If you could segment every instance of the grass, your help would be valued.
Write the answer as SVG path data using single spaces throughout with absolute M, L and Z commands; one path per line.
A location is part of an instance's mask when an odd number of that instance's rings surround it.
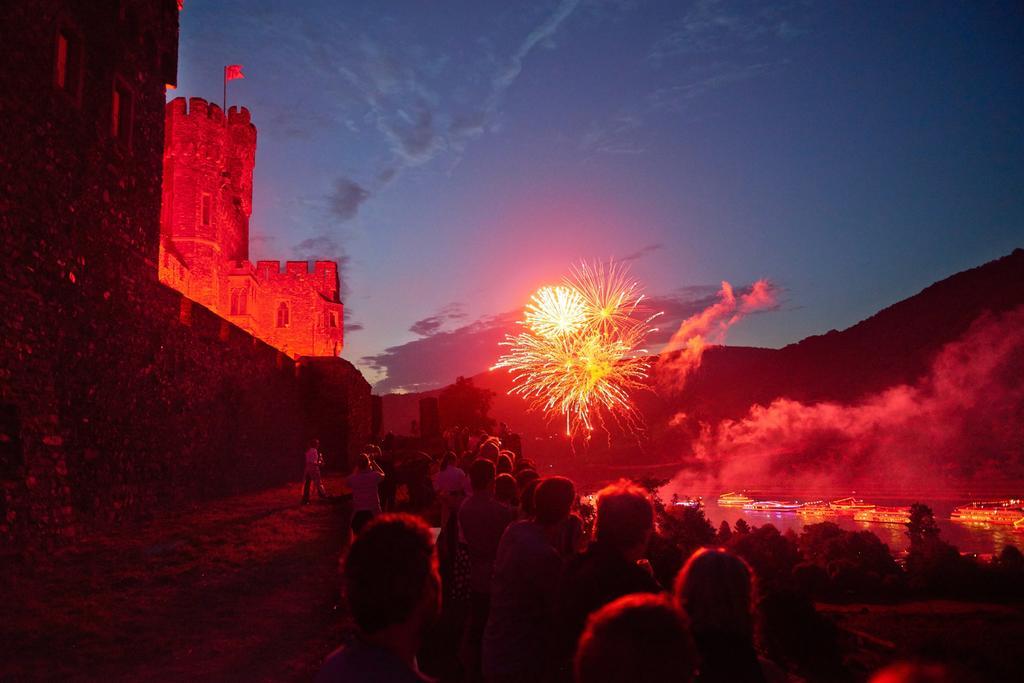
M 5 613 L 0 622 L 0 680 L 308 680 L 342 637 L 348 625 L 339 603 L 338 559 L 347 539 L 348 508 L 336 500 L 301 506 L 299 485 L 293 485 L 205 504 L 199 509 L 171 515 L 111 533 L 81 538 L 73 545 L 53 553 L 26 555 L 0 568 L 0 600 Z M 339 482 L 328 481 L 328 490 L 340 490 Z

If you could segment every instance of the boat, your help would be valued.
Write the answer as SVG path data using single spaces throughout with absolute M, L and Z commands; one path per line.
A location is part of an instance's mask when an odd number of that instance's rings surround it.
M 702 500 L 699 496 L 695 498 L 690 496 L 685 496 L 680 498 L 674 498 L 671 502 L 671 506 L 676 507 L 698 508 L 702 506 Z
M 882 506 L 876 506 L 870 509 L 861 510 L 854 513 L 853 520 L 858 521 L 872 523 L 904 525 L 910 523 L 910 510 L 909 506 L 892 507 Z
M 950 519 L 961 523 L 990 525 L 1015 525 L 1019 521 L 1024 520 L 1024 500 L 1018 499 L 1005 499 L 1007 500 L 973 502 L 967 505 L 959 506 L 952 511 Z
M 852 514 L 861 511 L 875 509 L 875 505 L 853 497 L 846 497 L 829 502 L 830 507 L 838 513 L 848 513 Z
M 820 500 L 806 503 L 799 508 L 796 512 L 799 514 L 809 516 L 831 516 L 836 514 L 836 510 L 832 508 L 830 503 Z
M 741 493 L 735 492 L 731 492 L 720 495 L 717 500 L 719 506 L 730 507 L 741 507 L 749 503 L 755 502 L 752 498 Z
M 802 507 L 801 503 L 794 501 L 775 501 L 770 500 L 766 501 L 754 501 L 743 505 L 743 510 L 754 511 L 777 512 L 791 512 L 796 511 Z

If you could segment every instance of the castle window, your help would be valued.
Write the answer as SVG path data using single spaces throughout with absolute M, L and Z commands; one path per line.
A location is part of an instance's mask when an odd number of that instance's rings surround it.
M 133 114 L 133 97 L 131 92 L 125 84 L 118 79 L 114 85 L 112 99 L 111 122 L 111 135 L 124 145 L 130 145 L 132 136 Z
M 337 313 L 334 311 L 330 311 L 327 316 L 328 318 L 328 326 L 332 328 L 337 328 Z
M 212 199 L 211 195 L 203 193 L 201 203 L 201 222 L 203 226 L 208 226 L 211 224 L 212 212 Z
M 277 327 L 287 327 L 289 324 L 289 310 L 287 305 L 285 302 L 281 302 L 277 310 Z
M 231 315 L 245 315 L 247 312 L 247 290 L 243 289 L 236 289 L 231 291 L 230 306 Z
M 58 89 L 67 93 L 77 102 L 79 97 L 82 73 L 82 41 L 78 34 L 66 26 L 60 26 L 57 31 L 55 49 L 54 86 Z

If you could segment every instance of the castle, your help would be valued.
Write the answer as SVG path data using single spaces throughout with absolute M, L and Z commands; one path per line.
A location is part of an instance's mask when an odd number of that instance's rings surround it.
M 319 263 L 310 273 L 305 264 L 252 264 L 246 260 L 256 133 L 244 108 L 227 113 L 200 100 L 166 103 L 166 86 L 176 84 L 179 7 L 177 0 L 36 0 L 3 5 L 4 39 L 0 41 L 0 182 L 0 308 L 0 544 L 3 549 L 63 543 L 83 533 L 236 493 L 279 486 L 300 476 L 307 439 L 318 437 L 328 466 L 342 469 L 372 436 L 374 421 L 370 386 L 353 365 L 340 357 L 342 311 L 335 263 Z
M 231 107 L 226 115 L 219 106 L 200 98 L 178 98 L 166 104 L 159 262 L 159 280 L 290 356 L 338 356 L 343 349 L 343 305 L 340 301 L 337 263 L 317 260 L 311 272 L 306 261 L 288 261 L 282 269 L 278 261 L 249 261 L 249 221 L 252 211 L 253 175 L 257 133 L 246 108 Z

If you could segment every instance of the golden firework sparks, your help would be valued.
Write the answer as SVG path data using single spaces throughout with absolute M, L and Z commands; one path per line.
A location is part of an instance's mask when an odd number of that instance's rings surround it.
M 565 417 L 567 434 L 571 435 L 582 429 L 589 431 L 603 424 L 603 414 L 607 413 L 628 429 L 639 425 L 639 417 L 629 395 L 632 390 L 644 388 L 650 362 L 642 345 L 653 330 L 651 323 L 660 313 L 647 315 L 642 306 L 643 294 L 637 282 L 631 279 L 625 266 L 611 262 L 605 264 L 580 264 L 563 285 L 542 287 L 531 298 L 525 309 L 522 324 L 527 330 L 507 337 L 501 344 L 510 348 L 493 368 L 506 368 L 513 376 L 512 393 L 523 396 L 533 407 L 552 415 L 561 414 Z
M 538 290 L 531 298 L 525 309 L 523 323 L 536 334 L 545 337 L 557 337 L 575 332 L 585 323 L 587 316 L 586 303 L 578 291 L 566 286 L 546 286 Z

